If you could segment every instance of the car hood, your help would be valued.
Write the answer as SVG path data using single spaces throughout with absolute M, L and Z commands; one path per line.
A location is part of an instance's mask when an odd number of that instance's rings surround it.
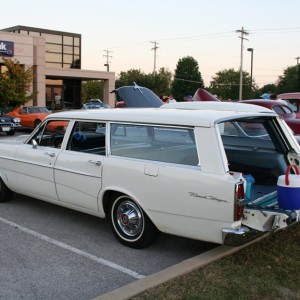
M 0 115 L 0 123 L 3 122 L 12 122 L 12 121 L 11 117 L 3 115 Z
M 155 108 L 159 107 L 163 105 L 163 101 L 155 94 L 150 90 L 148 88 L 142 87 L 139 86 L 135 84 L 134 86 L 126 86 L 118 88 L 112 91 L 112 93 L 115 93 L 118 101 L 124 101 L 126 105 L 127 108 L 142 108 L 140 107 L 146 108 L 148 107 Z
M 193 97 L 193 101 L 213 101 L 220 102 L 220 100 L 216 97 L 210 93 L 205 90 L 201 88 L 198 88 Z

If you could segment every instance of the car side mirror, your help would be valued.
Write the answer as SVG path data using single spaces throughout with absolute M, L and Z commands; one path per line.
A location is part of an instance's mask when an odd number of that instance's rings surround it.
M 38 145 L 39 144 L 35 141 L 37 140 L 32 139 L 34 140 L 31 140 L 31 143 L 33 147 L 33 149 L 36 149 Z

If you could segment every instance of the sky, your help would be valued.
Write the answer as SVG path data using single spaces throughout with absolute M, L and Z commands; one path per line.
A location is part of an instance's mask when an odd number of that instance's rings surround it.
M 156 71 L 163 67 L 174 74 L 178 61 L 187 56 L 191 56 L 199 63 L 199 70 L 207 87 L 218 71 L 233 68 L 240 71 L 241 61 L 243 55 L 243 70 L 251 74 L 251 52 L 246 50 L 253 47 L 253 78 L 258 86 L 275 83 L 287 67 L 296 65 L 300 54 L 300 1 L 294 0 L 226 0 L 183 0 L 89 0 L 85 1 L 79 0 L 14 0 L 5 2 L 1 10 L 0 29 L 20 25 L 82 34 L 82 69 L 105 71 L 106 56 L 108 52 L 109 58 L 110 72 L 115 72 L 116 76 L 131 69 L 138 69 L 147 74 L 153 72 L 155 54 L 153 42 L 156 42 Z M 241 36 L 238 31 L 243 29 L 248 33 L 243 41 L 243 51 L 241 51 Z

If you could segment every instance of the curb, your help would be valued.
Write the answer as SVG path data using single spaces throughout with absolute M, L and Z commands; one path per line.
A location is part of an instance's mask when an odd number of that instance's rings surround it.
M 223 245 L 215 248 L 204 253 L 193 257 L 156 273 L 150 275 L 144 278 L 102 295 L 93 299 L 94 300 L 128 300 L 144 292 L 149 289 L 164 283 L 173 279 L 177 277 L 191 272 L 203 266 L 211 263 L 224 257 L 232 254 L 237 252 L 251 244 L 259 242 L 267 237 L 270 234 L 266 234 L 244 245 L 238 247 L 224 246 Z

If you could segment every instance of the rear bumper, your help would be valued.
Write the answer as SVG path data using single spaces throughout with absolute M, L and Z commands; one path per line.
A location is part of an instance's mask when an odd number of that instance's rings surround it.
M 249 242 L 266 233 L 261 231 L 250 229 L 246 227 L 242 227 L 236 229 L 230 228 L 226 228 L 222 230 L 222 234 L 223 244 L 230 246 L 240 246 Z

